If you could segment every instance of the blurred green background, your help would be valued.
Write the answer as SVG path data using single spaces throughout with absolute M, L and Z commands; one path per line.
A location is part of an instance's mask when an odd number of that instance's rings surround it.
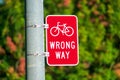
M 56 14 L 63 15 L 70 15 L 72 14 L 77 16 L 78 17 L 79 39 L 79 54 L 80 60 L 78 65 L 74 67 L 49 67 L 46 63 L 46 80 L 120 80 L 120 0 L 44 0 L 44 18 L 48 15 L 52 15 Z M 25 18 L 24 20 L 25 14 L 25 6 L 24 4 L 25 0 L 0 0 L 0 80 L 25 80 L 25 57 L 24 59 L 25 51 L 25 28 L 24 30 L 25 22 Z

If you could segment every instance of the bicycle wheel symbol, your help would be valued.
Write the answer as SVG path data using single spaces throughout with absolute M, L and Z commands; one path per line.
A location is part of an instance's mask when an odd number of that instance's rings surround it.
M 71 36 L 75 33 L 74 32 L 73 28 L 69 26 L 70 27 L 66 27 L 65 32 L 66 36 Z
M 50 30 L 51 35 L 54 36 L 58 36 L 60 32 L 59 31 L 57 28 L 58 27 L 52 27 Z

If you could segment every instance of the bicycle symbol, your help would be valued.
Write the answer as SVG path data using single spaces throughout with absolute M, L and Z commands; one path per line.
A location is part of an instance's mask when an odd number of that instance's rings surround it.
M 63 36 L 65 34 L 67 36 L 72 36 L 74 33 L 74 29 L 72 27 L 68 26 L 65 25 L 67 24 L 64 24 L 60 25 L 60 22 L 57 22 L 57 26 L 52 27 L 50 30 L 50 34 L 53 36 L 58 36 L 60 33 L 61 32 Z M 63 28 L 60 28 L 61 27 Z

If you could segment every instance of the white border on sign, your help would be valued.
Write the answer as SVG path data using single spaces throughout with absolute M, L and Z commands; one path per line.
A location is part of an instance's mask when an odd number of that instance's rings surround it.
M 77 31 L 76 29 L 77 33 L 77 51 L 78 59 L 76 64 L 53 64 L 53 65 L 48 63 L 48 59 L 49 55 L 46 59 L 47 59 L 47 64 L 50 66 L 75 66 L 79 64 L 79 44 L 78 40 L 79 42 L 78 37 L 78 19 L 76 15 L 50 15 L 46 16 L 46 17 L 45 21 L 47 25 L 47 18 L 50 16 L 74 16 L 76 19 L 76 25 L 77 29 L 76 27 Z M 46 32 L 46 52 L 48 52 L 47 45 L 48 47 L 47 43 L 48 45 L 47 41 L 48 43 L 47 34 L 47 29 Z M 48 26 L 48 28 L 49 28 L 49 27 Z M 50 53 L 49 54 L 50 56 Z

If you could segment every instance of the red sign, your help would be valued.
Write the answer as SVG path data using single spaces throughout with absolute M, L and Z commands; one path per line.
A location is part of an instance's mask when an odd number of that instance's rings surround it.
M 47 30 L 46 31 L 46 44 L 47 52 L 49 52 L 49 56 L 47 57 L 47 61 L 48 65 L 53 66 L 72 66 L 77 65 L 79 61 L 78 56 L 78 21 L 76 16 L 72 15 L 50 15 L 46 17 L 46 24 L 50 25 L 49 26 Z

